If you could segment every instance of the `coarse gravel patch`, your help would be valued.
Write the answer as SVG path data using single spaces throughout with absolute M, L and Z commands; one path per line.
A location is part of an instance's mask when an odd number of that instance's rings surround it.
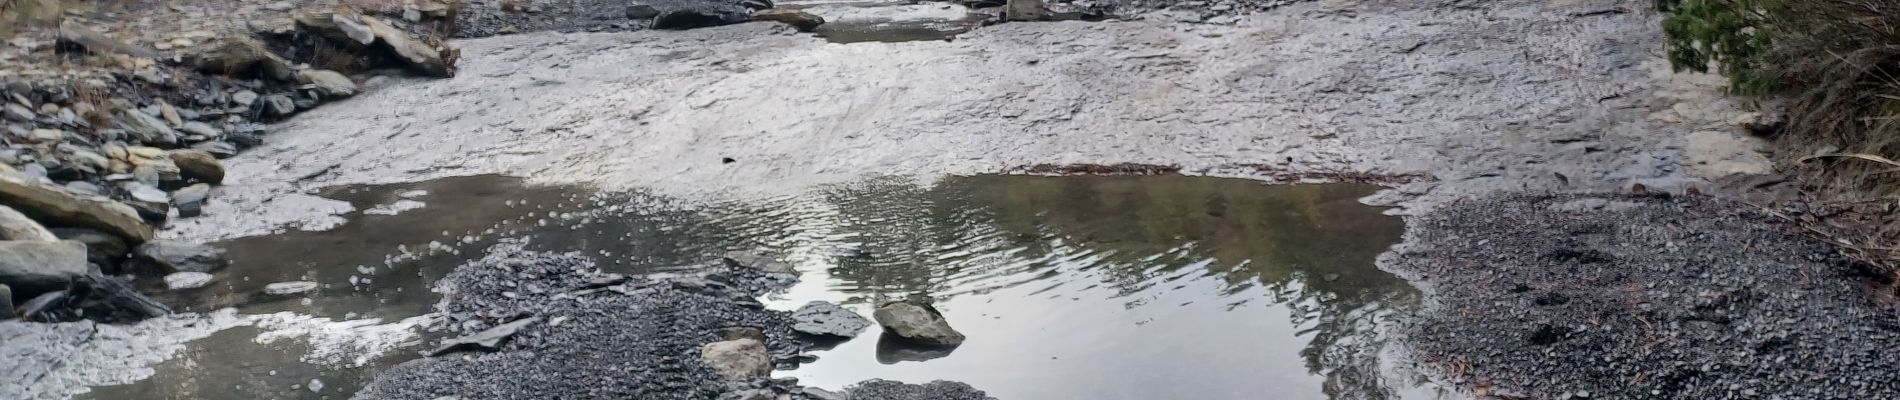
M 1804 236 L 1761 210 L 1709 198 L 1625 195 L 1508 195 L 1459 202 L 1415 219 L 1406 244 L 1386 257 L 1385 265 L 1427 287 L 1432 303 L 1404 332 L 1422 358 L 1478 393 L 1510 398 L 1729 399 L 1853 399 L 1900 398 L 1900 324 L 1894 307 L 1868 288 L 1868 276 L 1825 243 Z

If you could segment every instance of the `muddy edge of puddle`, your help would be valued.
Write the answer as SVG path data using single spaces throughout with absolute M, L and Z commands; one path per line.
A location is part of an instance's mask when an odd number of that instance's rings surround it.
M 323 289 L 300 297 L 249 299 L 236 295 L 261 280 L 177 297 L 200 308 L 235 306 L 246 312 L 292 311 L 336 318 L 397 318 L 416 315 L 435 305 L 434 281 L 468 260 L 480 258 L 494 237 L 530 237 L 535 249 L 578 252 L 623 273 L 640 264 L 689 265 L 729 249 L 762 249 L 788 255 L 809 271 L 798 289 L 766 296 L 768 303 L 790 308 L 811 300 L 836 300 L 857 309 L 873 299 L 934 292 L 970 332 L 989 337 L 1049 338 L 1045 344 L 1016 344 L 1054 350 L 1075 339 L 1013 331 L 1046 325 L 1017 317 L 993 322 L 989 316 L 1020 316 L 1024 310 L 1072 315 L 1064 320 L 1080 332 L 1125 330 L 1129 318 L 1148 319 L 1151 334 L 1199 336 L 1195 343 L 1254 343 L 1195 332 L 1194 327 L 1245 316 L 1268 325 L 1214 332 L 1281 332 L 1276 323 L 1318 324 L 1323 339 L 1287 333 L 1286 342 L 1314 341 L 1306 346 L 1240 346 L 1227 349 L 1234 362 L 1274 361 L 1254 367 L 1229 366 L 1231 371 L 1286 370 L 1295 377 L 1316 374 L 1309 364 L 1366 376 L 1330 380 L 1361 385 L 1327 390 L 1384 392 L 1375 359 L 1378 348 L 1333 348 L 1352 341 L 1379 342 L 1376 323 L 1347 316 L 1392 305 L 1404 310 L 1409 287 L 1372 267 L 1372 258 L 1398 237 L 1399 220 L 1353 201 L 1375 190 L 1368 186 L 1269 186 L 1257 181 L 1183 176 L 1111 177 L 980 176 L 947 178 L 925 187 L 905 179 L 876 180 L 822 192 L 816 208 L 803 201 L 778 204 L 712 206 L 695 216 L 661 211 L 589 213 L 632 202 L 565 187 L 525 187 L 512 177 L 476 176 L 408 184 L 340 187 L 320 191 L 364 210 L 395 210 L 402 201 L 423 204 L 391 215 L 360 211 L 333 231 L 298 232 L 229 241 L 235 260 L 231 275 L 300 277 L 326 283 Z M 159 375 L 133 385 L 103 388 L 87 398 L 110 399 L 151 391 L 196 393 L 200 396 L 254 395 L 320 397 L 306 386 L 319 379 L 330 393 L 348 393 L 376 371 L 415 356 L 408 345 L 351 369 L 300 360 L 315 344 L 292 341 L 245 343 L 244 335 L 225 332 L 193 344 L 184 355 L 158 367 Z M 970 373 L 968 360 L 1020 356 L 1056 371 L 1116 363 L 1089 361 L 1084 346 L 1038 356 L 978 341 L 944 360 L 890 366 L 886 347 L 871 332 L 839 349 L 819 352 L 820 362 L 792 374 L 833 389 L 876 376 L 917 382 L 966 376 L 1013 397 L 1052 395 Z M 1122 353 L 1121 360 L 1160 365 L 1187 361 L 1175 370 L 1189 370 L 1192 351 Z M 430 254 L 385 263 L 397 245 L 422 249 L 422 243 L 469 235 L 483 238 L 420 251 Z M 1223 393 L 1235 382 L 1260 380 L 1194 373 L 1204 383 L 1186 386 Z M 202 365 L 219 358 L 245 359 L 251 376 L 221 377 L 245 371 Z M 284 271 L 270 256 L 320 252 Z M 1290 302 L 1326 305 L 1291 316 L 1282 310 Z M 987 304 L 996 296 L 1040 299 L 1012 306 Z M 1043 387 L 1119 387 L 1077 382 Z M 642 226 L 674 234 L 640 233 L 625 226 Z M 1136 335 L 1110 341 L 1166 341 Z M 237 382 L 227 387 L 194 384 L 222 380 Z M 1156 396 L 1192 394 L 1147 390 Z M 1071 304 L 1101 304 L 1099 311 Z M 1100 341 L 1116 336 L 1088 334 Z

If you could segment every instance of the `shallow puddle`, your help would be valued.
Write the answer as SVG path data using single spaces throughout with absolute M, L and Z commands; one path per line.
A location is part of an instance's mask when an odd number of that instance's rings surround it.
M 1080 398 L 1386 398 L 1395 390 L 1380 365 L 1385 321 L 1417 304 L 1418 294 L 1401 279 L 1374 268 L 1373 258 L 1399 239 L 1401 221 L 1355 201 L 1377 188 L 1351 185 L 1272 186 L 1244 180 L 1175 176 L 1115 177 L 953 176 L 924 187 L 905 179 L 883 179 L 814 191 L 804 196 L 754 203 L 686 204 L 639 194 L 601 195 L 583 188 L 526 186 L 513 177 L 477 176 L 410 184 L 331 188 L 322 194 L 357 206 L 348 223 L 326 232 L 294 232 L 222 242 L 234 261 L 211 288 L 159 295 L 182 310 L 205 311 L 234 306 L 239 312 L 324 320 L 319 324 L 261 324 L 201 339 L 142 383 L 95 389 L 86 399 L 345 398 L 377 371 L 412 357 L 431 338 L 413 328 L 438 300 L 428 285 L 503 237 L 528 237 L 536 250 L 575 251 L 595 258 L 608 270 L 636 273 L 693 269 L 732 249 L 779 255 L 804 271 L 802 284 L 766 299 L 774 308 L 791 309 L 813 300 L 836 301 L 865 315 L 879 300 L 927 295 L 970 340 L 952 351 L 918 351 L 881 341 L 876 330 L 814 353 L 818 360 L 778 374 L 830 389 L 867 379 L 961 380 L 1003 399 Z M 268 282 L 318 281 L 319 290 L 290 297 L 259 294 Z M 354 334 L 379 338 L 339 349 L 330 344 Z
M 1418 293 L 1399 278 L 1375 268 L 1373 259 L 1400 238 L 1401 221 L 1355 201 L 1376 188 L 1350 185 L 1267 186 L 1253 181 L 1194 177 L 1074 177 L 982 176 L 949 179 L 930 189 L 866 188 L 832 195 L 836 216 L 826 248 L 849 249 L 842 258 L 822 249 L 804 252 L 805 282 L 772 302 L 787 309 L 815 298 L 841 302 L 868 316 L 875 301 L 922 293 L 934 297 L 950 323 L 970 338 L 953 350 L 921 351 L 897 346 L 874 331 L 817 354 L 819 361 L 782 373 L 809 385 L 836 388 L 872 377 L 916 382 L 943 379 L 965 381 L 1002 399 L 1243 399 L 1387 398 L 1392 394 L 1381 372 L 1382 323 L 1417 303 Z
M 824 17 L 827 22 L 815 29 L 814 33 L 832 43 L 893 42 L 948 40 L 981 26 L 989 16 L 959 4 L 927 2 L 918 3 L 882 1 L 807 1 L 787 1 L 783 7 L 803 10 Z

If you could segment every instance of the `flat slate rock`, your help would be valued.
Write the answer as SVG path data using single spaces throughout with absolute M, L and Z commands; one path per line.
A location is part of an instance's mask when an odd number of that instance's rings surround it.
M 540 321 L 540 317 L 530 317 L 507 323 L 470 335 L 444 341 L 440 347 L 430 353 L 432 357 L 460 351 L 476 350 L 481 351 L 494 351 L 499 349 L 501 343 L 516 335 L 520 330 Z
M 802 307 L 793 313 L 792 317 L 794 321 L 793 330 L 803 333 L 814 335 L 842 337 L 848 338 L 856 336 L 866 328 L 872 325 L 871 321 L 852 311 L 834 303 L 819 301 L 814 301 Z

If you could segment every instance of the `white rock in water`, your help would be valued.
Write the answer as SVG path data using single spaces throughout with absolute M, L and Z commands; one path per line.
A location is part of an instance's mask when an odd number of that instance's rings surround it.
M 307 386 L 308 389 L 314 393 L 320 393 L 324 386 L 324 385 L 320 380 L 316 379 L 312 379 Z
M 213 279 L 212 274 L 201 272 L 180 272 L 167 275 L 163 278 L 168 290 L 180 290 L 201 288 L 209 284 Z
M 295 281 L 291 282 L 283 282 L 268 284 L 264 289 L 264 293 L 271 295 L 288 295 L 302 293 L 314 290 L 319 286 L 316 282 L 302 281 Z

